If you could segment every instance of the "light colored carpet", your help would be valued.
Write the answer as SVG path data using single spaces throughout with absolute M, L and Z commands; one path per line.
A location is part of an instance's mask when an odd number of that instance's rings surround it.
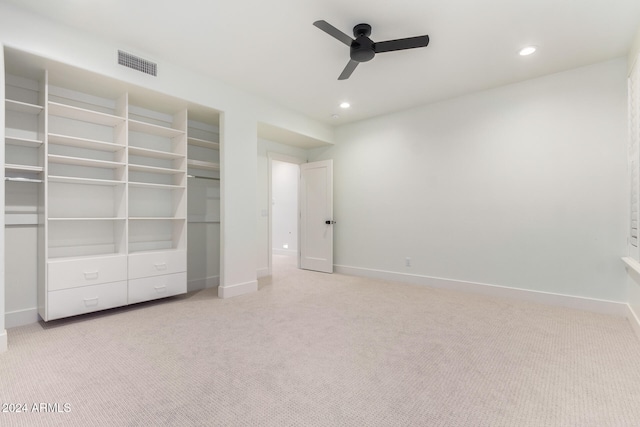
M 297 270 L 282 257 L 273 257 L 280 265 L 269 280 L 261 280 L 259 292 L 225 300 L 217 299 L 212 289 L 179 298 L 62 321 L 10 329 L 9 352 L 0 355 L 0 403 L 26 403 L 30 412 L 34 403 L 68 404 L 69 413 L 0 413 L 0 425 L 89 425 L 339 426 L 640 426 L 640 342 L 625 319 L 567 309 L 340 275 L 330 275 Z

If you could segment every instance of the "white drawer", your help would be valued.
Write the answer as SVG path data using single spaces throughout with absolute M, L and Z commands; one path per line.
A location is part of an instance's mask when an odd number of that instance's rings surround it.
M 119 256 L 95 257 L 72 260 L 50 261 L 47 264 L 47 275 L 48 291 L 53 291 L 110 282 L 123 281 L 127 279 L 127 258 L 125 254 Z
M 47 320 L 51 320 L 122 306 L 127 304 L 127 281 L 116 282 L 75 288 L 48 292 L 48 305 Z
M 187 281 L 186 272 L 158 276 L 129 280 L 128 285 L 128 303 L 132 304 L 171 296 L 186 293 L 187 289 Z
M 128 268 L 128 275 L 129 279 L 133 279 L 153 276 L 164 275 L 186 271 L 187 258 L 186 251 L 160 251 L 154 252 L 135 254 L 129 255 Z

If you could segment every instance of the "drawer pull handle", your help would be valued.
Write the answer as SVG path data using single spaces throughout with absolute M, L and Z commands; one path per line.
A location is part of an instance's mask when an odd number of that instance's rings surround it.
M 98 302 L 99 298 L 97 297 L 93 298 L 87 298 L 83 299 L 84 303 L 86 307 L 93 307 L 98 305 Z
M 161 262 L 163 263 L 155 263 L 154 265 L 156 269 L 160 271 L 165 270 L 166 270 L 166 262 Z
M 155 289 L 157 293 L 165 293 L 166 291 L 166 286 L 162 285 L 164 286 L 155 286 L 154 289 Z
M 93 280 L 97 279 L 99 275 L 99 271 L 92 271 L 88 272 L 84 272 L 84 276 L 86 280 Z

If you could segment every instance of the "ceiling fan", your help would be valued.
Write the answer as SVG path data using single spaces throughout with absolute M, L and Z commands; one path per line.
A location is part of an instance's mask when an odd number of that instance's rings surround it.
M 374 42 L 368 37 L 371 33 L 371 25 L 363 23 L 356 25 L 353 29 L 354 39 L 323 20 L 317 20 L 313 25 L 350 47 L 350 60 L 338 78 L 338 80 L 344 80 L 349 78 L 359 63 L 369 61 L 378 53 L 423 47 L 426 47 L 429 43 L 429 37 L 428 35 L 378 42 Z

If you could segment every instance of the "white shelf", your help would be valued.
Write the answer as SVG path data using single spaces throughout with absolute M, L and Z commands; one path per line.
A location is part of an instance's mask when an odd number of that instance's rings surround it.
M 6 213 L 5 216 L 5 225 L 9 226 L 12 225 L 38 225 L 38 214 L 26 214 Z
M 18 146 L 22 147 L 37 148 L 43 145 L 43 141 L 25 138 L 13 137 L 5 136 L 5 144 L 8 145 Z
M 159 240 L 161 241 L 138 242 L 129 242 L 129 254 L 143 254 L 162 253 L 175 251 L 179 251 L 179 249 L 175 248 L 173 241 L 169 240 Z
M 191 145 L 212 149 L 219 150 L 219 142 L 215 142 L 197 138 L 189 137 L 188 140 L 188 144 Z
M 184 170 L 165 168 L 150 166 L 133 164 L 129 164 L 129 170 L 132 171 L 152 173 L 173 175 L 178 174 L 182 174 L 186 173 Z
M 220 164 L 218 163 L 202 161 L 190 159 L 188 159 L 187 162 L 188 166 L 191 167 L 201 169 L 212 170 L 216 171 L 220 169 Z
M 56 255 L 58 254 L 51 255 L 51 247 L 49 253 L 49 258 L 47 259 L 47 263 L 60 263 L 74 261 L 79 261 L 96 258 L 102 259 L 127 255 L 119 252 L 107 251 L 102 252 L 98 251 L 85 255 L 75 255 L 71 256 L 65 255 Z
M 83 148 L 108 152 L 116 152 L 125 148 L 125 146 L 117 144 L 89 139 L 80 138 L 50 133 L 48 136 L 48 142 L 54 144 L 79 148 Z
M 141 217 L 131 216 L 130 215 L 129 220 L 145 220 L 143 221 L 152 220 L 158 220 L 183 221 L 187 219 L 184 217 Z
M 165 184 L 150 183 L 146 182 L 141 182 L 129 181 L 129 187 L 145 188 L 154 189 L 180 190 L 184 190 L 186 188 L 185 186 Z
M 218 220 L 189 220 L 188 222 L 191 224 L 219 224 L 222 223 Z
M 57 258 L 48 260 L 48 263 L 60 263 L 75 260 L 100 259 L 101 260 L 106 258 L 110 258 L 121 257 L 127 254 L 119 253 L 115 252 L 114 253 L 103 255 L 88 255 L 84 256 L 64 257 L 63 259 Z
M 5 101 L 5 106 L 6 110 L 36 115 L 43 111 L 43 106 L 33 104 L 7 99 Z
M 186 134 L 184 131 L 166 127 L 152 124 L 140 121 L 129 119 L 129 131 L 139 132 L 146 133 L 158 136 L 170 138 Z
M 114 186 L 120 185 L 124 185 L 126 183 L 123 181 L 109 180 L 96 179 L 80 178 L 60 176 L 51 176 L 47 177 L 49 182 L 54 182 L 75 184 L 88 185 Z
M 175 159 L 184 158 L 184 154 L 180 154 L 171 152 L 161 151 L 144 148 L 137 147 L 133 146 L 129 146 L 128 150 L 130 155 L 142 156 L 147 157 L 158 159 L 174 160 Z
M 38 173 L 43 171 L 43 167 L 39 166 L 22 165 L 14 164 L 5 164 L 5 170 L 10 171 L 21 172 L 25 172 Z
M 49 154 L 48 161 L 51 163 L 63 164 L 68 165 L 83 166 L 99 168 L 106 169 L 115 169 L 126 166 L 125 164 L 120 162 L 116 162 L 75 157 L 56 155 Z
M 125 118 L 104 113 L 72 106 L 49 101 L 48 106 L 49 104 L 49 114 L 55 116 L 68 118 L 95 124 L 98 124 L 108 126 L 115 126 L 124 122 Z
M 63 217 L 49 217 L 48 220 L 51 221 L 123 221 L 127 219 L 123 217 L 67 217 L 61 218 Z
M 180 252 L 184 252 L 184 249 L 180 249 L 172 247 L 169 247 L 165 249 L 146 249 L 134 250 L 130 250 L 130 253 L 135 253 L 136 255 L 141 254 L 154 254 L 165 253 Z M 135 244 L 139 244 L 142 242 L 130 242 L 130 244 L 137 245 Z M 167 241 L 166 242 L 168 244 L 171 242 Z M 166 241 L 157 241 L 160 242 L 164 242 Z

